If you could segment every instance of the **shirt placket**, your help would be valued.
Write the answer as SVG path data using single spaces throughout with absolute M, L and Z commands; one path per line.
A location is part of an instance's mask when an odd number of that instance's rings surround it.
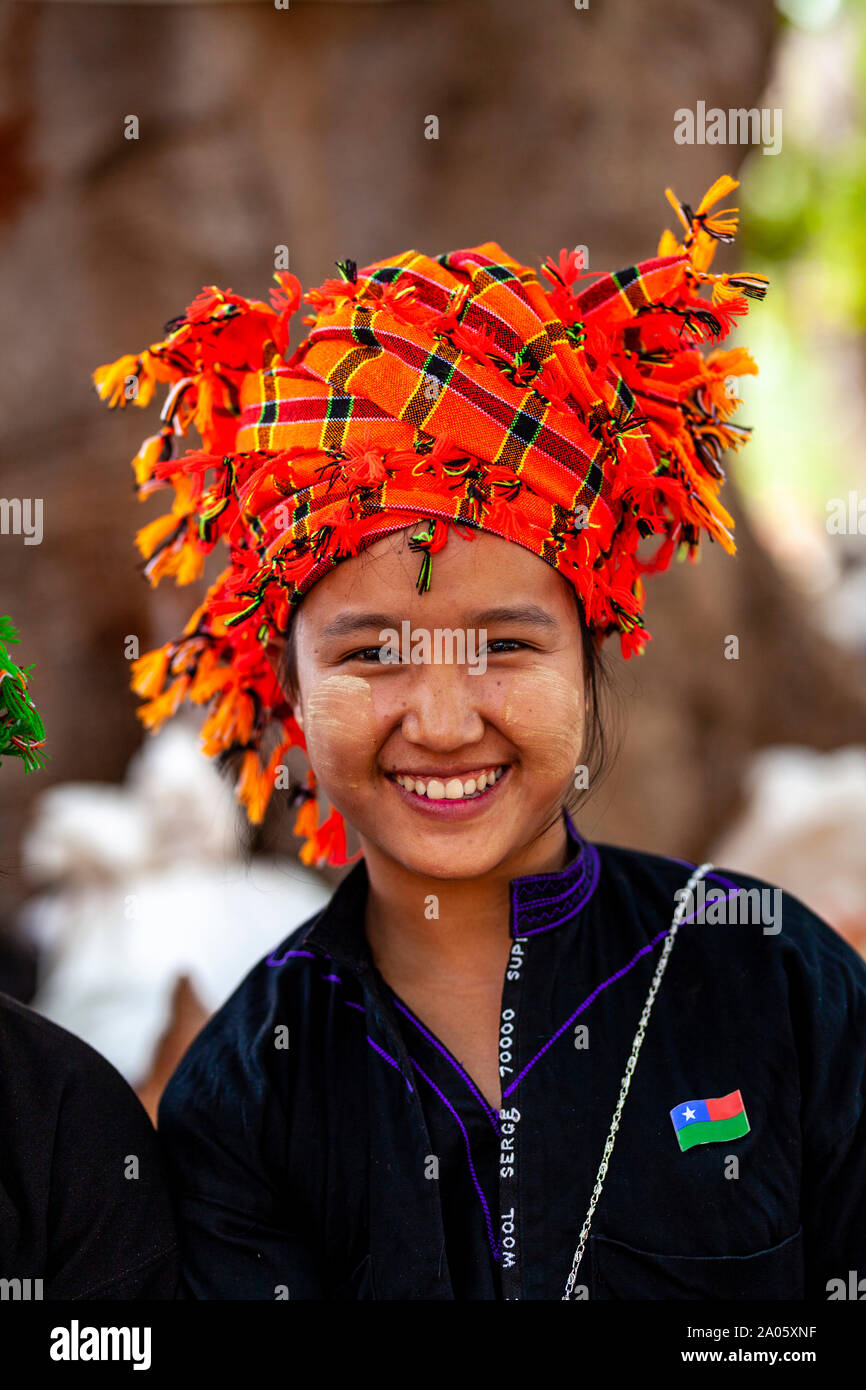
M 502 1295 L 505 1300 L 522 1299 L 522 1252 L 520 1209 L 520 1135 L 521 1111 L 505 1093 L 519 1073 L 518 1039 L 519 1035 L 519 1016 L 529 939 L 519 937 L 513 940 L 503 984 L 499 1042 L 499 1069 L 502 1092 L 502 1105 L 500 1110 L 499 1193 L 499 1241 Z

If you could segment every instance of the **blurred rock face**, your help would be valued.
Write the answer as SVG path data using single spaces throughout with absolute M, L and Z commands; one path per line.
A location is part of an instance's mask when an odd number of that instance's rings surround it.
M 13 866 L 26 808 L 48 780 L 118 781 L 141 736 L 129 683 L 128 638 L 137 637 L 142 651 L 180 632 L 196 600 L 191 590 L 151 589 L 140 576 L 133 531 L 164 510 L 162 497 L 138 505 L 128 464 L 156 413 L 109 416 L 90 389 L 92 368 L 154 340 L 205 282 L 265 295 L 280 245 L 305 286 L 325 279 L 337 258 L 366 262 L 413 245 L 433 253 L 493 238 L 530 264 L 575 243 L 588 246 L 590 269 L 614 268 L 655 252 L 659 231 L 672 220 L 663 187 L 695 201 L 720 171 L 736 173 L 743 148 L 674 145 L 674 110 L 702 98 L 710 106 L 752 106 L 759 100 L 773 40 L 773 0 L 697 6 L 687 0 L 569 6 L 506 0 L 442 0 L 434 4 L 165 6 L 7 5 L 1 11 L 10 103 L 0 140 L 7 171 L 0 280 L 6 319 L 0 392 L 4 494 L 44 499 L 44 538 L 31 547 L 19 536 L 0 536 L 0 587 L 13 593 L 53 758 L 40 783 L 11 768 L 4 776 L 0 826 L 6 866 Z M 818 648 L 745 526 L 734 498 L 742 558 L 715 555 L 656 580 L 647 614 L 656 641 L 624 671 L 629 728 L 616 777 L 587 809 L 583 833 L 695 856 L 732 809 L 742 757 L 769 736 L 828 746 L 860 735 L 863 708 L 841 666 Z M 268 843 L 290 851 L 292 817 L 276 807 L 264 832 Z M 13 874 L 0 879 L 0 917 L 22 897 L 24 882 Z M 733 623 L 744 639 L 740 663 L 725 662 L 722 644 Z M 134 116 L 138 139 L 123 138 Z
M 745 778 L 747 799 L 742 813 L 711 847 L 710 858 L 720 868 L 733 864 L 743 872 L 783 885 L 835 928 L 865 956 L 866 950 L 866 746 L 853 746 L 826 753 L 795 747 L 769 747 L 751 759 Z

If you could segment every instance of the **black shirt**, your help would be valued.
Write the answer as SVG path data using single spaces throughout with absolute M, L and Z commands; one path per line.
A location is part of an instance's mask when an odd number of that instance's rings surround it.
M 561 872 L 516 878 L 510 883 L 512 952 L 503 986 L 501 1025 L 502 1112 L 497 1116 L 456 1059 L 390 990 L 373 963 L 363 928 L 368 878 L 363 859 L 342 880 L 327 906 L 254 968 L 189 1049 L 163 1096 L 158 1123 L 178 1204 L 186 1285 L 191 1297 L 265 1299 L 560 1299 L 589 1203 L 638 1022 L 691 863 L 581 839 L 566 816 L 572 858 Z M 827 1298 L 827 1280 L 866 1273 L 866 965 L 836 932 L 793 897 L 755 878 L 722 869 L 705 880 L 731 903 L 744 889 L 765 890 L 763 920 L 754 897 L 724 924 L 689 914 L 676 935 L 638 1058 L 577 1283 L 589 1299 Z M 724 1097 L 740 1091 L 749 1133 L 681 1150 L 670 1112 L 682 1103 Z M 781 904 L 781 930 L 769 921 L 773 902 Z
M 111 1064 L 85 1042 L 7 996 L 0 993 L 0 1281 L 0 1298 L 5 1300 L 172 1299 L 176 1296 L 179 1270 L 174 1224 L 153 1126 L 133 1091 Z

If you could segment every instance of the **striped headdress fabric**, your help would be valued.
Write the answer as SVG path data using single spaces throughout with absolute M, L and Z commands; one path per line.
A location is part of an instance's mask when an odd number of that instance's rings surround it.
M 680 229 L 663 234 L 655 257 L 614 273 L 585 273 L 579 253 L 563 251 L 535 273 L 493 242 L 432 257 L 411 249 L 360 269 L 351 261 L 336 263 L 341 275 L 304 294 L 297 276 L 277 270 L 269 304 L 207 286 L 155 344 L 94 371 L 95 389 L 111 405 L 149 405 L 159 382 L 168 386 L 159 433 L 146 439 L 133 462 L 140 499 L 171 486 L 175 493 L 171 512 L 140 529 L 136 538 L 151 584 L 170 574 L 181 586 L 202 579 L 206 555 L 223 540 L 230 559 L 179 637 L 133 662 L 132 688 L 146 700 L 138 716 L 155 730 L 186 700 L 212 706 L 201 734 L 206 754 L 243 753 L 236 793 L 254 824 L 262 819 L 288 748 L 305 742 L 267 656 L 278 651 L 298 603 L 323 574 L 390 532 L 417 525 L 410 544 L 419 554 L 418 592 L 431 586 L 434 557 L 454 525 L 464 536 L 484 530 L 526 547 L 560 572 L 575 588 L 596 642 L 617 633 L 624 657 L 640 652 L 650 636 L 643 623 L 644 574 L 666 569 L 675 554 L 694 561 L 703 532 L 733 554 L 732 520 L 720 502 L 723 451 L 743 445 L 750 431 L 729 420 L 738 403 L 733 379 L 758 370 L 745 348 L 716 348 L 768 284 L 764 276 L 710 273 L 716 245 L 734 239 L 737 209 L 712 210 L 738 183 L 723 175 L 694 210 L 666 190 Z M 301 789 L 295 831 L 306 840 L 300 856 L 307 863 L 346 864 L 345 826 L 336 807 L 321 824 L 312 768 Z M 289 322 L 303 300 L 312 307 L 305 339 L 289 353 Z M 176 441 L 195 427 L 203 447 L 177 455 Z

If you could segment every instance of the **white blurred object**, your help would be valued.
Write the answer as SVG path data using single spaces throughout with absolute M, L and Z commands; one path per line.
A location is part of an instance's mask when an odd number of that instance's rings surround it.
M 765 879 L 795 895 L 866 955 L 866 747 L 855 745 L 825 753 L 802 747 L 785 745 L 763 749 L 753 756 L 744 780 L 748 803 L 742 816 L 711 846 L 707 856 L 713 863 Z
M 22 862 L 28 877 L 34 883 L 64 882 L 68 887 L 118 879 L 152 860 L 154 855 L 153 828 L 142 807 L 136 805 L 122 788 L 96 783 L 65 783 L 49 788 L 35 800 L 36 821 L 24 838 L 22 845 Z
M 49 788 L 36 800 L 35 819 L 22 845 L 22 859 L 30 880 L 52 886 L 26 902 L 20 917 L 25 933 L 41 947 L 40 981 L 33 1008 L 94 1045 L 134 1086 L 146 1077 L 158 1042 L 169 1022 L 172 995 L 178 976 L 186 974 L 205 1009 L 214 1012 L 256 962 L 328 901 L 332 890 L 320 876 L 294 859 L 258 858 L 240 861 L 242 813 L 229 786 L 202 752 L 193 726 L 176 725 L 148 738 L 131 762 L 124 787 L 75 782 Z
M 840 644 L 861 651 L 866 651 L 866 563 L 851 566 L 821 604 L 821 622 L 828 635 Z

